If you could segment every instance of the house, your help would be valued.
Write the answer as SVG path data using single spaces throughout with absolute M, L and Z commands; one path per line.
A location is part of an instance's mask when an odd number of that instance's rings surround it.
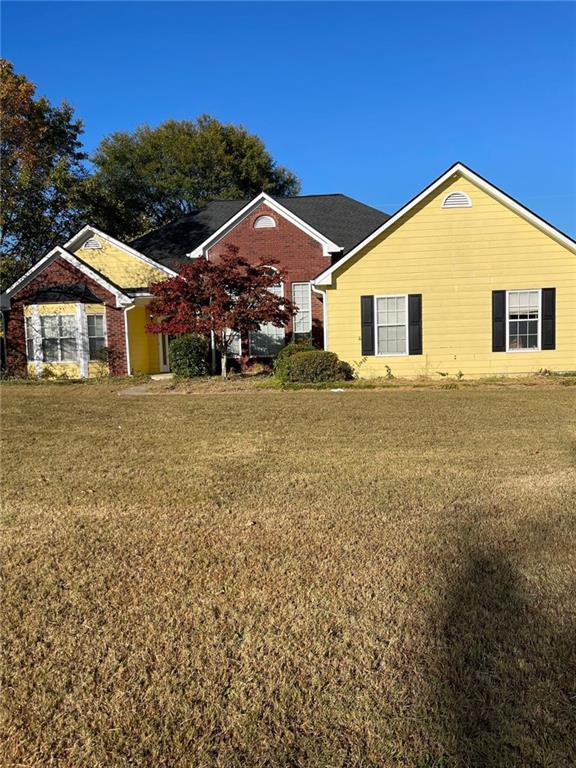
M 238 248 L 241 256 L 251 263 L 271 260 L 286 274 L 285 283 L 277 286 L 278 293 L 292 299 L 298 310 L 292 321 L 283 329 L 268 323 L 241 339 L 237 339 L 230 353 L 241 358 L 244 365 L 251 359 L 272 358 L 288 340 L 309 337 L 320 347 L 323 342 L 323 309 L 321 296 L 312 290 L 312 279 L 344 256 L 358 243 L 388 219 L 389 215 L 342 194 L 273 198 L 263 192 L 251 200 L 215 200 L 204 208 L 137 239 L 131 245 L 155 260 L 174 269 L 191 258 L 217 259 L 230 245 Z
M 88 225 L 62 246 L 54 248 L 1 296 L 7 331 L 7 369 L 14 374 L 45 375 L 50 372 L 79 378 L 94 375 L 105 365 L 113 375 L 169 371 L 168 338 L 145 331 L 149 320 L 150 284 L 176 275 L 179 268 L 193 258 L 216 258 L 230 245 L 238 246 L 240 254 L 249 261 L 268 260 L 277 262 L 287 275 L 286 283 L 277 285 L 277 291 L 293 299 L 299 311 L 286 329 L 267 324 L 238 342 L 233 351 L 244 365 L 253 358 L 271 358 L 288 338 L 311 337 L 322 343 L 322 300 L 312 292 L 311 279 L 347 253 L 389 217 L 385 214 L 344 195 L 322 195 L 275 199 L 263 193 L 250 200 L 216 201 L 127 245 Z M 106 360 L 102 361 L 102 348 L 106 349 Z
M 532 373 L 544 368 L 558 372 L 576 370 L 576 242 L 464 165 L 455 164 L 315 279 L 313 288 L 324 293 L 324 347 L 348 362 L 356 363 L 361 377 L 377 377 L 391 371 L 394 376 L 409 376 L 462 373 L 468 377 Z

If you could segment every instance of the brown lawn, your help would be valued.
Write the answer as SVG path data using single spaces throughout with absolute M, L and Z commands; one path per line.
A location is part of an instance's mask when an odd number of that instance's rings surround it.
M 576 391 L 574 387 L 296 392 L 245 390 L 230 395 L 118 397 L 116 384 L 2 387 L 3 460 L 2 599 L 2 765 L 77 768 L 276 766 L 541 767 L 559 768 L 576 765 Z

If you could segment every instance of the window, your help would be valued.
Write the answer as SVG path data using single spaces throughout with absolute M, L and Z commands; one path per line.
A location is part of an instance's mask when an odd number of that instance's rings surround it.
M 28 361 L 34 361 L 35 357 L 34 348 L 33 321 L 33 318 L 28 315 L 25 319 L 25 329 L 26 341 L 27 357 Z
M 77 357 L 76 330 L 76 319 L 74 315 L 43 315 L 41 320 L 42 354 L 44 362 L 53 362 L 76 361 Z
M 442 208 L 456 208 L 471 207 L 472 203 L 470 197 L 466 193 L 458 191 L 454 191 L 445 196 L 442 203 Z
M 284 345 L 285 341 L 285 331 L 284 327 L 277 327 L 270 323 L 265 323 L 260 325 L 258 331 L 251 331 L 249 335 L 249 341 L 250 355 L 256 357 L 274 357 Z M 269 289 L 276 295 L 283 296 L 283 286 L 281 283 Z
M 87 319 L 89 354 L 89 360 L 98 360 L 100 351 L 106 346 L 105 319 L 104 314 L 88 314 Z
M 232 331 L 229 329 L 226 330 L 226 338 L 233 337 L 228 348 L 227 353 L 229 356 L 240 357 L 242 352 L 241 347 L 241 337 L 240 333 Z
M 312 328 L 311 305 L 311 288 L 310 283 L 292 283 L 292 302 L 297 306 L 297 311 L 293 321 L 294 336 L 306 335 L 310 335 Z
M 276 223 L 272 216 L 268 215 L 262 215 L 257 218 L 254 223 L 254 228 L 272 228 L 276 227 Z
M 101 243 L 100 242 L 97 238 L 90 238 L 85 241 L 85 242 L 82 247 L 85 249 L 101 249 L 102 247 Z
M 406 295 L 398 296 L 384 296 L 375 298 L 376 306 L 376 347 L 378 355 L 408 355 L 408 341 L 407 326 L 408 316 Z
M 538 350 L 540 346 L 540 290 L 526 290 L 522 291 L 507 291 L 507 339 L 509 351 L 517 351 Z

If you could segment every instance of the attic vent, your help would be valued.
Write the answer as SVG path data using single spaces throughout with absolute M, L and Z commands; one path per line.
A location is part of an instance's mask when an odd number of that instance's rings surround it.
M 84 250 L 85 249 L 98 249 L 102 248 L 102 246 L 100 242 L 97 238 L 88 238 L 83 245 Z
M 276 226 L 276 223 L 272 216 L 268 215 L 262 215 L 257 218 L 254 223 L 254 228 L 272 228 Z
M 446 195 L 442 203 L 442 208 L 454 208 L 471 207 L 472 205 L 471 201 L 469 197 L 466 193 L 458 191 L 454 191 Z

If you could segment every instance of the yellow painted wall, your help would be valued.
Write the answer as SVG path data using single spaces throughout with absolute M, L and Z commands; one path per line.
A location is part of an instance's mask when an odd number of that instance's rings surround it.
M 150 320 L 146 306 L 138 305 L 128 311 L 128 324 L 131 370 L 132 374 L 141 373 L 153 374 L 160 372 L 160 351 L 158 335 L 146 333 L 145 327 Z
M 140 259 L 110 244 L 102 238 L 96 238 L 101 244 L 101 249 L 92 249 L 81 247 L 75 250 L 76 255 L 83 261 L 111 280 L 117 286 L 124 288 L 148 287 L 151 282 L 157 282 L 166 278 L 166 273 L 154 267 L 147 264 Z
M 438 370 L 454 374 L 461 370 L 468 377 L 535 372 L 542 368 L 558 371 L 576 371 L 576 255 L 467 180 L 460 177 L 446 183 L 411 213 L 409 217 L 369 244 L 335 274 L 333 286 L 327 289 L 328 305 L 328 348 L 350 363 L 361 361 L 360 295 L 374 295 L 422 293 L 423 354 L 416 356 L 371 356 L 359 367 L 361 377 L 383 376 L 388 365 L 397 376 L 434 375 Z M 535 352 L 492 352 L 492 291 L 556 287 L 556 350 Z M 452 189 L 467 192 L 472 199 L 472 208 L 441 209 L 441 203 L 446 193 Z

